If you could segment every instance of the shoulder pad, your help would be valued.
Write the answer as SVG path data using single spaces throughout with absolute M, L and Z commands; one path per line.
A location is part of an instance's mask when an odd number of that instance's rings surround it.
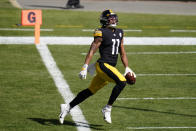
M 95 29 L 94 33 L 94 37 L 102 37 L 102 31 L 99 29 Z

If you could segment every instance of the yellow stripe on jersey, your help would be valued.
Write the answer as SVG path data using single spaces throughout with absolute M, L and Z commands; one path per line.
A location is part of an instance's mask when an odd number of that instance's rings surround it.
M 98 30 L 95 30 L 94 35 L 94 37 L 102 37 L 102 31 Z

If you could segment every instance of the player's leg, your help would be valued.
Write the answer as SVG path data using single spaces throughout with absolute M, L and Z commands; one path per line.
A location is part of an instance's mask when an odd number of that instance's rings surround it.
M 106 84 L 108 83 L 106 82 L 105 82 L 97 75 L 96 75 L 91 82 L 90 86 L 88 87 L 90 88 L 85 89 L 78 93 L 78 95 L 68 104 L 61 104 L 61 114 L 59 116 L 59 120 L 62 125 L 64 120 L 64 119 L 68 113 L 69 113 L 71 109 L 82 102 L 89 97 L 94 94 Z
M 116 99 L 119 95 L 126 85 L 126 80 L 124 76 L 114 67 L 108 64 L 104 63 L 101 63 L 99 64 L 101 69 L 104 73 L 106 73 L 109 78 L 108 81 L 113 82 L 117 83 L 116 84 L 113 89 L 110 97 L 108 103 L 108 105 L 112 105 Z
M 100 75 L 96 75 L 91 82 L 90 86 L 88 86 L 90 87 L 84 90 L 79 93 L 78 94 L 70 103 L 70 108 L 72 108 L 77 105 L 79 104 L 89 97 L 94 94 L 100 89 L 108 83 L 104 81 L 98 76 Z
M 100 68 L 108 77 L 108 81 L 113 82 L 117 83 L 116 84 L 114 88 L 113 89 L 108 102 L 106 106 L 102 109 L 102 112 L 104 116 L 104 119 L 107 120 L 105 121 L 109 123 L 113 122 L 111 120 L 111 114 L 112 106 L 116 99 L 120 94 L 122 90 L 123 90 L 126 85 L 126 80 L 124 76 L 114 67 L 108 64 L 104 63 L 99 63 L 100 67 Z
M 71 109 L 77 105 L 82 102 L 86 99 L 92 95 L 94 94 L 87 88 L 88 89 L 85 89 L 78 93 L 78 95 L 68 104 L 61 104 L 61 112 L 59 116 L 59 120 L 62 125 L 64 121 L 64 119 L 68 113 L 69 113 Z
M 76 97 L 70 102 L 70 108 L 72 108 L 79 104 L 92 95 L 94 94 L 87 88 L 88 89 L 85 89 L 78 93 Z
M 108 102 L 106 106 L 102 109 L 102 112 L 104 116 L 105 121 L 109 123 L 112 123 L 111 118 L 111 114 L 112 106 L 116 99 L 118 97 L 125 86 L 126 83 L 124 82 L 121 83 L 124 85 L 118 85 L 120 84 L 115 85 L 115 87 L 113 89 Z

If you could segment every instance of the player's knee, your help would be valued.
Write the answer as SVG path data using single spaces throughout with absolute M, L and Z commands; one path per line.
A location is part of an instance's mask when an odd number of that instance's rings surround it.
M 92 93 L 87 87 L 88 93 L 89 96 L 93 95 L 93 91 Z
M 90 94 L 92 95 L 96 93 L 98 91 L 92 88 L 86 88 L 88 89 Z
M 88 97 L 94 94 L 92 93 L 88 88 L 82 91 L 84 93 L 81 93 L 85 96 L 83 97 Z
M 126 85 L 126 81 L 120 81 L 119 83 L 118 81 L 118 86 L 120 90 L 123 90 Z

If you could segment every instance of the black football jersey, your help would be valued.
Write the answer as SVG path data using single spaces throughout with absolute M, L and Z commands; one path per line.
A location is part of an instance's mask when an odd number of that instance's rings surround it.
M 99 57 L 98 62 L 102 62 L 107 63 L 113 66 L 116 66 L 118 58 L 118 54 L 120 50 L 121 45 L 121 41 L 123 38 L 123 30 L 121 29 L 117 29 L 119 28 L 114 29 L 114 31 L 108 28 L 98 28 L 100 29 L 96 29 L 94 33 L 94 38 L 98 37 L 102 37 L 102 42 L 99 48 L 100 58 Z

